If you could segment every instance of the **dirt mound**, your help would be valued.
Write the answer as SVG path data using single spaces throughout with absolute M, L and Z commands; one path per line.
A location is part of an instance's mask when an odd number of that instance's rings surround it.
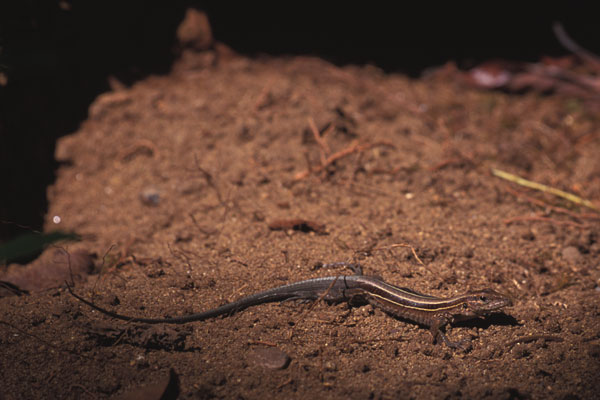
M 64 163 L 51 190 L 47 227 L 78 232 L 85 240 L 66 249 L 97 254 L 97 274 L 75 290 L 122 314 L 151 317 L 178 316 L 207 309 L 248 294 L 302 279 L 347 273 L 316 268 L 321 262 L 361 261 L 367 272 L 392 283 L 442 297 L 487 286 L 511 295 L 516 301 L 505 317 L 449 328 L 451 338 L 474 340 L 468 354 L 432 344 L 426 329 L 396 320 L 369 306 L 357 308 L 320 302 L 313 307 L 295 303 L 259 305 L 231 317 L 160 329 L 113 320 L 92 311 L 60 288 L 1 300 L 2 317 L 1 362 L 4 398 L 65 398 L 106 397 L 130 391 L 176 371 L 184 398 L 307 398 L 488 398 L 591 398 L 597 395 L 600 372 L 599 220 L 588 210 L 492 176 L 493 167 L 591 199 L 600 199 L 600 119 L 575 100 L 532 94 L 515 96 L 469 89 L 441 77 L 417 80 L 386 74 L 373 67 L 338 67 L 313 58 L 246 59 L 218 47 L 203 53 L 184 53 L 170 75 L 152 77 L 129 88 L 101 95 L 90 108 L 90 115 L 79 131 L 57 143 L 57 159 Z M 272 370 L 254 361 L 256 348 L 276 347 L 291 360 Z

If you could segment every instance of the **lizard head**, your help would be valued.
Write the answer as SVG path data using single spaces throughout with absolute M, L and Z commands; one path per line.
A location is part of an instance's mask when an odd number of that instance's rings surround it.
M 484 316 L 492 312 L 512 305 L 512 300 L 507 296 L 490 289 L 485 289 L 468 292 L 464 295 L 462 304 L 459 310 L 459 319 L 469 319 Z

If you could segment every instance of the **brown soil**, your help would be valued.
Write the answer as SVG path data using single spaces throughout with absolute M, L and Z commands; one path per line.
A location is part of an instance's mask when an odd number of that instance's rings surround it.
M 149 317 L 178 316 L 207 309 L 257 291 L 307 278 L 347 273 L 316 268 L 320 262 L 360 260 L 368 274 L 379 275 L 393 284 L 447 297 L 471 289 L 490 287 L 513 296 L 516 304 L 502 315 L 448 329 L 452 339 L 473 338 L 471 352 L 461 352 L 433 343 L 427 330 L 366 306 L 288 303 L 259 305 L 232 316 L 179 326 L 131 324 L 101 315 L 74 299 L 62 288 L 0 299 L 2 398 L 107 398 L 162 380 L 172 368 L 179 377 L 181 398 L 591 398 L 598 397 L 600 365 L 599 221 L 591 211 L 494 177 L 489 168 L 498 168 L 591 199 L 600 200 L 600 119 L 577 100 L 532 94 L 516 95 L 471 90 L 443 78 L 413 80 L 369 67 L 336 67 L 318 59 L 302 58 L 252 60 L 224 53 L 184 54 L 169 76 L 152 77 L 129 88 L 101 95 L 90 108 L 90 116 L 78 132 L 59 141 L 56 157 L 64 163 L 50 192 L 46 229 L 73 230 L 84 236 L 83 242 L 63 246 L 70 252 L 96 253 L 95 273 L 75 289 L 101 305 L 124 314 Z M 274 346 L 292 359 L 280 369 L 263 368 L 256 350 Z M 321 169 L 321 160 L 345 150 L 338 159 Z M 304 230 L 294 230 L 288 219 L 305 219 Z M 319 146 L 311 129 L 311 119 L 324 136 Z M 559 208 L 534 204 L 531 197 Z

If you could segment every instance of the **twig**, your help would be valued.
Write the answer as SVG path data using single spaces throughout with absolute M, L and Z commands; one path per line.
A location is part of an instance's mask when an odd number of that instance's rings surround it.
M 72 384 L 70 387 L 70 389 L 74 388 L 78 388 L 80 389 L 94 399 L 95 399 L 99 398 L 96 396 L 85 388 L 85 387 L 79 384 Z
M 459 164 L 464 160 L 460 158 L 456 157 L 457 158 L 450 158 L 440 162 L 432 166 L 427 168 L 427 170 L 433 172 L 442 169 L 447 166 L 450 165 L 455 164 Z
M 189 217 L 190 217 L 193 223 L 198 230 L 198 231 L 207 236 L 210 236 L 218 232 L 216 230 L 212 231 L 207 230 L 201 227 L 194 216 L 193 213 L 189 213 Z
M 187 267 L 187 274 L 194 270 L 193 269 L 191 261 L 191 259 L 184 251 L 179 249 L 175 250 L 172 249 L 169 243 L 167 243 L 167 246 L 172 256 L 183 261 Z
M 376 251 L 390 249 L 398 247 L 403 247 L 410 248 L 414 257 L 421 265 L 425 265 L 422 261 L 418 256 L 413 246 L 412 246 L 408 244 L 392 244 L 392 245 L 375 248 L 371 251 Z
M 583 218 L 590 219 L 596 219 L 600 218 L 600 216 L 593 214 L 585 214 L 573 212 L 564 208 L 556 206 L 551 205 L 541 200 L 528 196 L 513 189 L 507 186 L 505 190 L 516 197 L 521 198 L 531 203 L 558 213 L 565 214 L 577 219 Z
M 552 335 L 546 335 L 540 334 L 542 335 L 536 335 L 524 336 L 513 340 L 506 345 L 510 349 L 514 346 L 519 343 L 528 343 L 542 339 L 549 342 L 551 341 L 556 342 L 563 342 L 564 340 L 563 338 L 558 336 Z
M 324 292 L 324 293 L 320 295 L 318 299 L 313 302 L 307 310 L 302 313 L 300 317 L 296 320 L 294 326 L 297 326 L 299 322 L 301 322 L 309 312 L 311 312 L 316 305 L 318 303 L 324 299 L 328 294 L 335 284 L 340 277 L 342 275 L 338 275 L 331 283 L 328 287 Z M 288 339 L 288 340 L 292 338 L 294 330 L 293 329 L 290 331 L 290 335 Z
M 408 340 L 401 337 L 385 337 L 383 338 L 377 338 L 362 340 L 357 340 L 353 341 L 354 344 L 358 344 L 361 345 L 378 343 L 393 342 L 404 342 Z
M 271 88 L 272 84 L 268 82 L 268 84 L 264 86 L 256 100 L 253 107 L 254 111 L 257 111 L 262 109 L 269 105 L 272 101 Z
M 339 151 L 331 155 L 327 158 L 323 164 L 311 170 L 307 170 L 302 172 L 295 175 L 294 180 L 301 180 L 305 178 L 312 172 L 319 172 L 323 170 L 328 166 L 336 161 L 353 153 L 357 152 L 361 152 L 377 146 L 383 146 L 396 147 L 392 144 L 384 141 L 379 142 L 359 144 L 361 143 L 355 143 L 346 148 Z
M 100 279 L 103 275 L 106 259 L 110 252 L 115 246 L 116 245 L 112 244 L 102 257 L 102 263 L 99 268 L 98 277 L 95 281 L 93 286 L 92 289 L 92 293 L 94 294 L 96 290 L 96 286 Z
M 319 146 L 320 150 L 321 164 L 323 165 L 331 151 L 326 141 L 322 138 L 319 130 L 317 127 L 313 118 L 309 116 L 308 123 L 310 128 L 313 134 L 315 140 Z
M 588 225 L 578 223 L 571 221 L 563 221 L 537 215 L 535 216 L 521 216 L 505 219 L 503 222 L 508 225 L 508 224 L 519 221 L 538 221 L 551 223 L 557 225 L 566 225 L 573 226 L 579 228 L 586 228 Z
M 29 294 L 29 292 L 18 287 L 18 286 L 6 281 L 0 281 L 0 289 L 2 289 L 6 290 L 14 295 L 19 296 L 26 294 L 25 295 Z
M 492 168 L 491 171 L 494 176 L 510 181 L 523 186 L 558 196 L 574 203 L 579 204 L 594 210 L 600 212 L 600 208 L 595 205 L 590 201 L 570 193 L 539 183 L 527 180 L 518 176 L 498 169 Z
M 341 180 L 340 183 L 345 183 L 348 188 L 348 190 L 360 196 L 374 196 L 378 195 L 383 196 L 393 197 L 397 196 L 397 193 L 393 193 L 388 191 L 381 190 L 373 185 L 366 184 L 353 181 L 350 179 L 345 180 Z
M 277 347 L 277 345 L 276 343 L 259 340 L 248 340 L 247 344 L 248 343 L 250 345 L 262 345 L 270 347 Z
M 208 185 L 214 189 L 218 200 L 221 205 L 226 206 L 224 203 L 223 198 L 221 195 L 220 191 L 216 184 L 212 175 L 207 171 L 200 166 L 200 163 L 197 155 L 195 153 L 194 157 L 196 165 L 196 167 L 198 170 L 204 177 Z
M 307 166 L 307 170 L 303 173 L 307 176 L 311 174 L 312 174 L 313 170 L 311 162 L 309 155 L 307 151 L 304 152 L 304 156 Z
M 568 50 L 573 53 L 582 60 L 587 62 L 594 66 L 595 68 L 600 70 L 600 57 L 582 47 L 571 38 L 566 32 L 563 26 L 560 22 L 555 22 L 553 25 L 553 30 L 556 37 L 560 44 Z
M 294 378 L 290 377 L 279 385 L 277 386 L 277 390 L 279 390 L 283 388 L 285 386 L 289 384 L 293 383 L 293 379 Z
M 324 299 L 329 293 L 341 275 L 338 275 L 331 283 L 323 294 L 320 295 L 318 299 L 311 304 L 311 305 L 296 322 L 296 324 L 301 321 L 306 315 L 308 313 L 313 310 L 317 303 L 318 303 Z
M 525 71 L 529 72 L 543 79 L 550 79 L 555 85 L 557 90 L 566 93 L 571 93 L 577 96 L 581 96 L 584 98 L 597 97 L 599 86 L 599 82 L 597 78 L 564 69 L 557 66 L 538 64 L 529 64 L 525 66 Z

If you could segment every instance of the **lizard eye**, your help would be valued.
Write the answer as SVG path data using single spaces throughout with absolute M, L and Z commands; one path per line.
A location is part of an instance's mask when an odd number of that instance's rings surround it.
M 467 309 L 468 308 L 468 304 L 467 303 L 463 303 L 462 306 L 463 309 Z
M 487 302 L 488 298 L 487 297 L 482 295 L 479 299 L 483 302 Z

